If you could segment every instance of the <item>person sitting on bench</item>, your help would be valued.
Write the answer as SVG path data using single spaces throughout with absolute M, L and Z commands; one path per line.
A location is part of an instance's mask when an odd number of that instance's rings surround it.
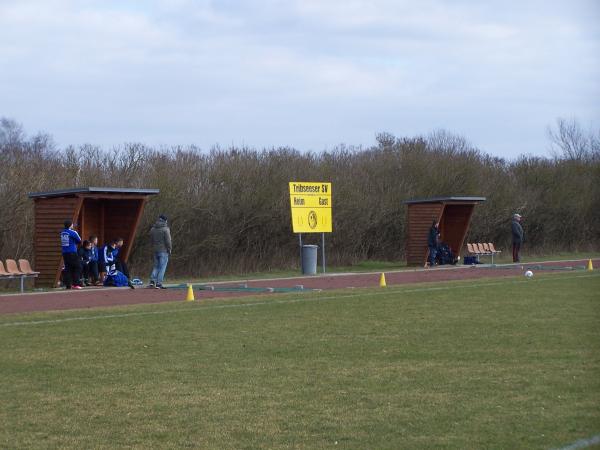
M 91 249 L 91 255 L 89 265 L 89 270 L 90 282 L 95 285 L 101 285 L 99 274 L 99 269 L 98 264 L 99 260 L 98 247 L 98 237 L 93 235 L 89 239 L 92 246 Z
M 86 286 L 90 286 L 90 263 L 93 251 L 91 242 L 85 239 L 78 251 L 79 256 L 82 270 L 82 283 Z
M 115 264 L 109 266 L 104 282 L 104 286 L 111 287 L 123 287 L 128 286 L 132 289 L 135 289 L 135 287 L 129 279 L 123 273 L 116 269 Z
M 116 238 L 116 247 L 113 252 L 116 269 L 123 273 L 127 278 L 130 278 L 130 274 L 126 262 L 122 258 L 122 254 L 121 249 L 124 243 L 123 238 Z
M 111 271 L 111 266 L 115 265 L 114 264 L 115 258 L 115 250 L 117 246 L 117 240 L 113 240 L 108 244 L 104 245 L 101 249 L 99 253 L 99 267 L 101 271 L 107 274 Z

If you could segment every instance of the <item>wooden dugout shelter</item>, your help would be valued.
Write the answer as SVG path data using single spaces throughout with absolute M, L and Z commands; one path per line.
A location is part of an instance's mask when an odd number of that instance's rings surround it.
M 406 257 L 408 265 L 418 265 L 423 266 L 427 260 L 428 250 L 427 242 L 429 230 L 434 220 L 439 221 L 440 227 L 441 240 L 449 245 L 454 255 L 460 255 L 470 224 L 475 205 L 485 201 L 486 197 L 436 197 L 432 198 L 408 200 L 404 202 L 408 208 L 408 229 L 406 247 Z
M 34 268 L 41 273 L 36 280 L 36 286 L 57 286 L 63 265 L 59 235 L 64 226 L 64 220 L 71 220 L 77 224 L 76 230 L 84 241 L 91 235 L 98 236 L 100 246 L 115 238 L 121 237 L 125 240 L 121 252 L 123 260 L 127 262 L 135 237 L 137 228 L 144 208 L 149 196 L 159 194 L 159 189 L 140 189 L 118 188 L 87 187 L 44 192 L 29 193 L 28 197 L 34 200 Z

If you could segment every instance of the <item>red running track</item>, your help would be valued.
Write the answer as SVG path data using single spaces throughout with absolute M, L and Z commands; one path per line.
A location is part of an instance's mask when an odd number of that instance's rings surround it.
M 185 289 L 175 289 L 159 290 L 143 288 L 132 290 L 128 288 L 89 288 L 79 291 L 71 291 L 59 290 L 48 292 L 16 294 L 0 296 L 0 315 L 9 314 L 61 310 L 82 309 L 139 304 L 147 304 L 184 301 L 186 293 Z M 521 266 L 494 268 L 478 266 L 461 266 L 442 268 L 406 270 L 394 272 L 385 272 L 387 285 L 394 285 L 472 279 L 519 276 L 529 267 L 545 266 L 549 268 L 541 272 L 551 272 L 560 267 L 579 267 L 587 265 L 586 260 L 538 263 L 525 263 Z M 263 280 L 244 280 L 236 282 L 218 283 L 202 283 L 222 288 L 228 286 L 239 288 L 242 282 L 249 287 L 293 288 L 298 285 L 303 285 L 305 289 L 320 289 L 324 290 L 367 287 L 378 287 L 381 273 L 355 273 Z M 221 291 L 195 290 L 196 300 L 219 298 L 225 298 L 255 295 L 272 295 L 267 292 L 263 293 L 238 291 L 232 292 Z M 592 263 L 599 268 L 600 260 L 596 259 Z

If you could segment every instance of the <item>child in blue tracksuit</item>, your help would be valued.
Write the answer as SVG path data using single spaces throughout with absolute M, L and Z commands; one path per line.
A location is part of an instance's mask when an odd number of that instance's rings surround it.
M 113 252 L 115 259 L 115 263 L 116 269 L 123 273 L 127 278 L 130 278 L 128 267 L 126 263 L 122 258 L 122 254 L 121 250 L 123 246 L 124 242 L 123 238 L 118 238 L 115 240 L 116 246 L 115 251 Z
M 116 260 L 118 253 L 118 238 L 109 244 L 104 246 L 101 250 L 99 254 L 100 267 L 106 272 L 106 277 L 104 281 L 104 286 L 114 286 L 119 287 L 128 286 L 134 290 L 134 286 L 125 274 L 116 269 Z
M 65 268 L 63 281 L 67 289 L 81 289 L 80 283 L 81 273 L 81 264 L 78 255 L 78 250 L 77 246 L 81 241 L 81 239 L 77 232 L 73 229 L 73 224 L 71 220 L 65 220 L 63 229 L 60 234 L 61 250 Z
M 85 239 L 78 251 L 79 256 L 82 270 L 82 274 L 83 282 L 86 286 L 90 286 L 90 265 L 93 252 L 91 242 Z
M 89 264 L 89 270 L 90 282 L 96 285 L 100 284 L 99 275 L 99 269 L 98 265 L 99 261 L 98 246 L 97 248 L 98 242 L 98 237 L 92 235 L 89 239 L 91 246 L 91 252 Z
M 116 241 L 114 240 L 108 244 L 104 245 L 100 250 L 98 256 L 98 260 L 99 270 L 108 274 L 111 272 L 111 269 L 114 270 L 115 259 L 116 255 Z

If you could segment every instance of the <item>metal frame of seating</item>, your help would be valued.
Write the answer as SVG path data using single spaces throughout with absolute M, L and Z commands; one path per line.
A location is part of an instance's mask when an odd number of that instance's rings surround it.
M 0 279 L 9 279 L 20 278 L 20 292 L 24 293 L 24 282 L 26 278 L 34 278 L 38 276 L 39 272 L 34 271 L 31 267 L 30 262 L 24 259 L 19 259 L 19 264 L 13 259 L 5 259 L 6 266 L 5 270 L 4 266 L 0 260 Z
M 494 256 L 502 252 L 497 250 L 492 243 L 467 243 L 467 251 L 472 254 L 476 256 L 478 261 L 480 256 L 491 256 L 491 264 L 494 265 Z

